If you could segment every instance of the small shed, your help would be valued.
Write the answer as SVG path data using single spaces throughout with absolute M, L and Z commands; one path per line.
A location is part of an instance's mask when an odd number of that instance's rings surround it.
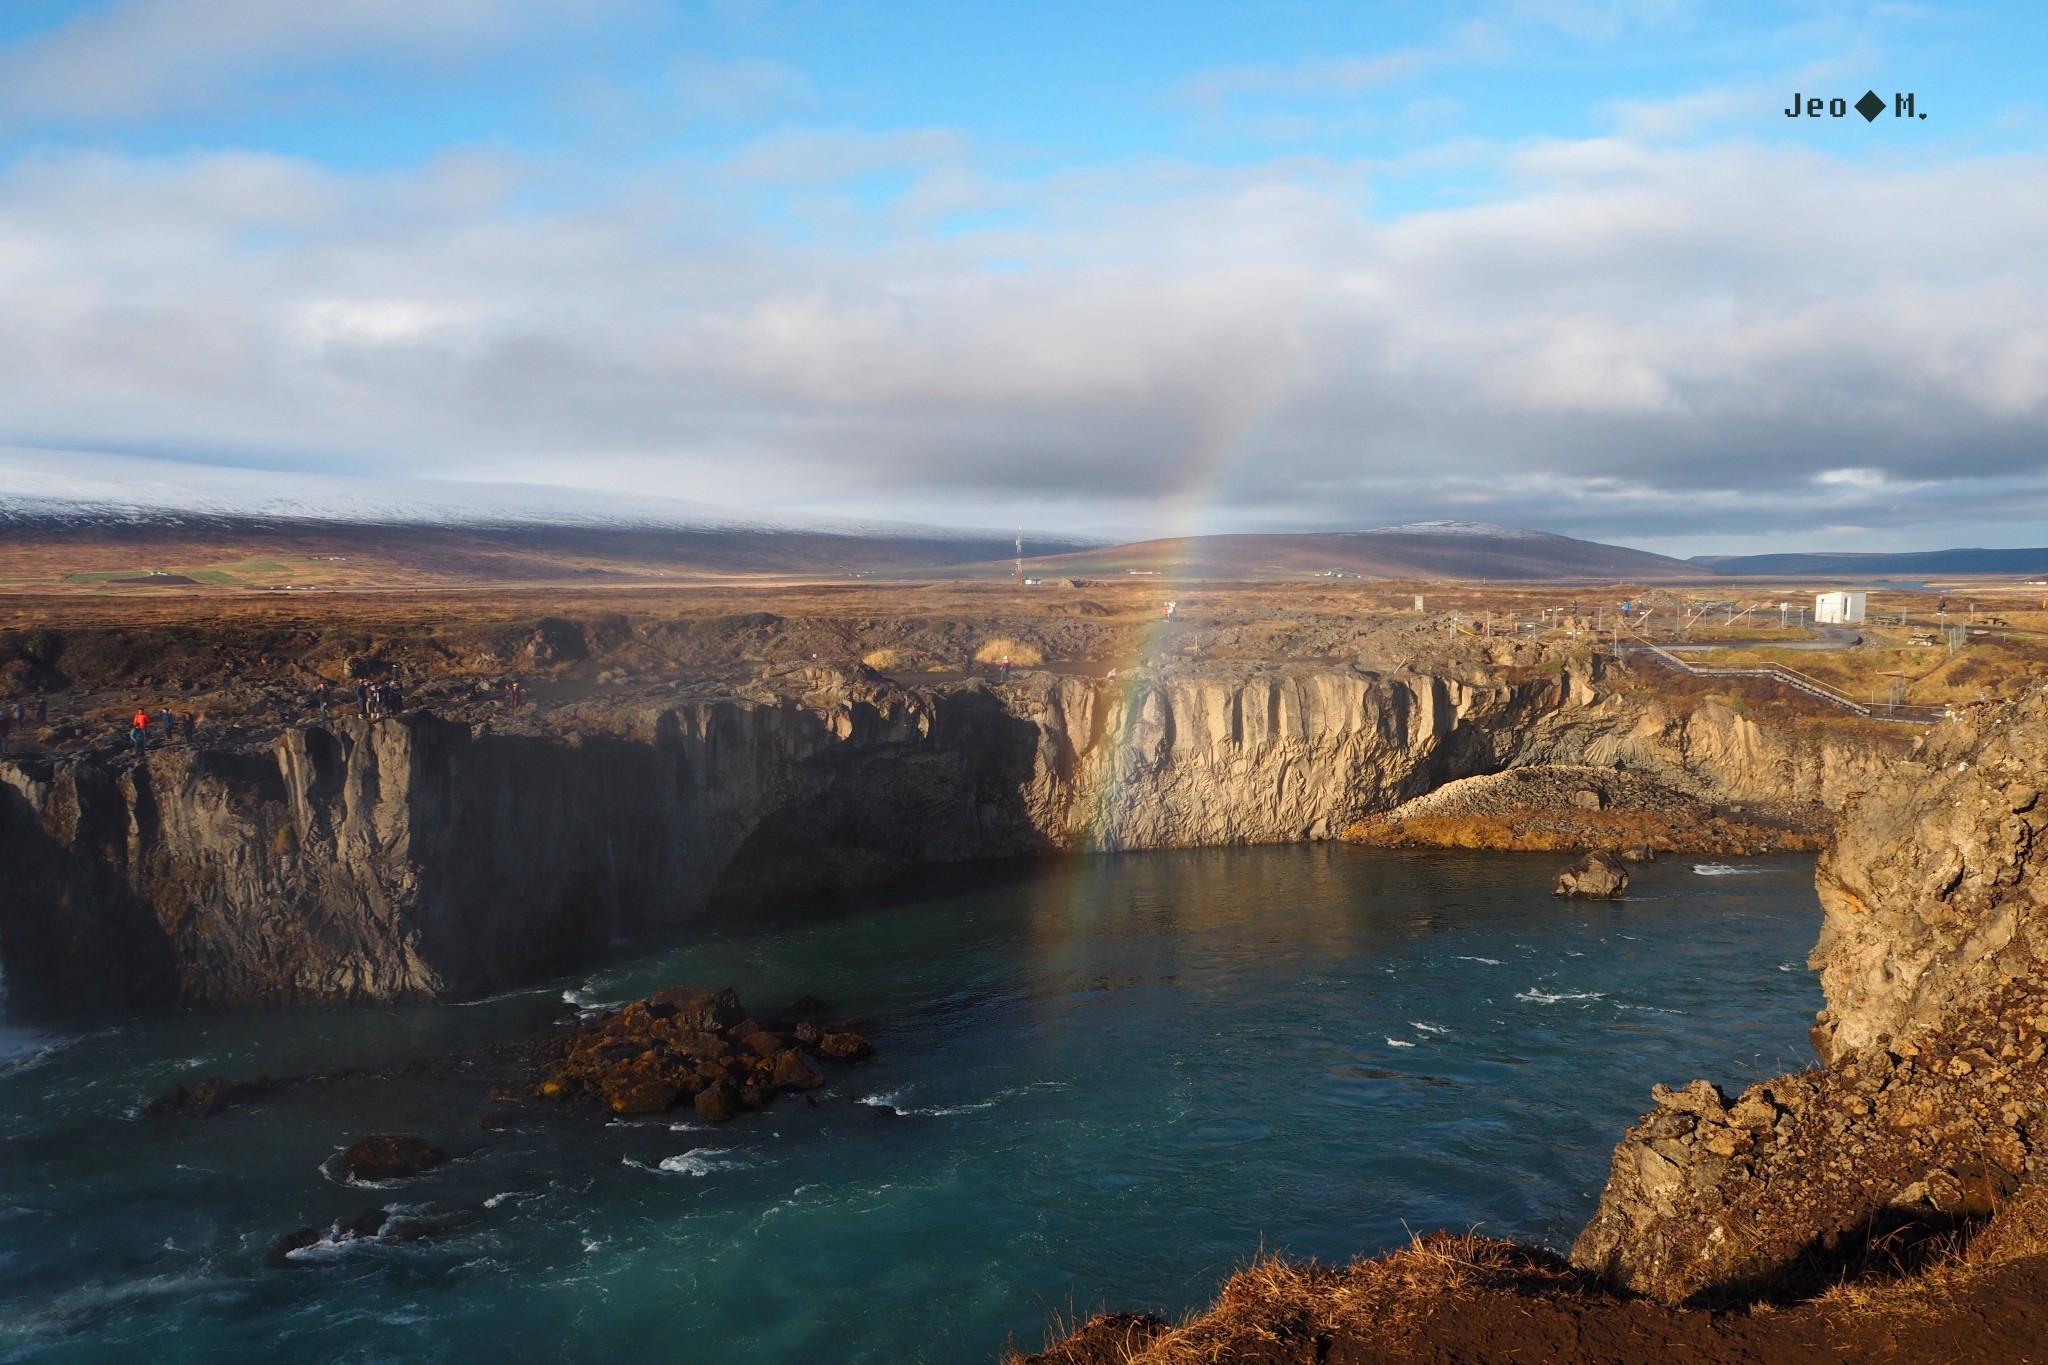
M 1867 592 L 1862 591 L 1838 591 L 1817 594 L 1815 602 L 1814 619 L 1817 624 L 1860 624 L 1866 621 Z

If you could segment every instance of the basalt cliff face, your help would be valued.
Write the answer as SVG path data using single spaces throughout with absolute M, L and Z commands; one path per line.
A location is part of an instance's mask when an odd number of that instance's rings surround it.
M 470 999 L 536 978 L 616 938 L 685 923 L 712 906 L 873 882 L 912 865 L 1074 851 L 1317 839 L 1456 778 L 1535 761 L 1623 763 L 1695 792 L 1824 807 L 1865 774 L 1855 754 L 1775 737 L 1713 703 L 1682 717 L 1604 693 L 1591 672 L 1525 682 L 1327 667 L 1189 669 L 1130 684 L 1030 673 L 1005 684 L 906 689 L 870 673 L 818 670 L 711 700 L 620 699 L 568 708 L 518 732 L 420 714 L 284 728 L 263 744 L 0 763 L 0 850 L 9 882 L 0 902 L 0 953 L 11 1011 L 32 1016 L 99 1007 Z
M 1574 1246 L 1573 1261 L 1626 1287 L 1672 1303 L 1801 1288 L 1939 1235 L 2042 1247 L 2041 1149 L 2048 1132 L 2048 840 L 2048 693 L 1974 708 L 1936 730 L 1854 802 L 1816 871 L 1825 920 L 1812 960 L 1828 1000 L 1812 1035 L 1823 1067 L 1751 1086 L 1732 1102 L 1707 1081 L 1653 1092 L 1658 1104 L 1620 1143 L 1599 1211 Z

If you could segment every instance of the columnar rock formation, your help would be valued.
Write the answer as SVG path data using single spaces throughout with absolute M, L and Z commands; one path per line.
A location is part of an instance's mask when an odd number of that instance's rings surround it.
M 10 878 L 0 905 L 0 949 L 13 1009 L 28 1015 L 104 1005 L 211 1005 L 469 998 L 535 978 L 614 938 L 687 922 L 713 905 L 871 881 L 915 864 L 1084 850 L 1284 841 L 1326 836 L 1452 779 L 1529 761 L 1617 762 L 1700 794 L 1820 805 L 1836 799 L 1863 771 L 1853 749 L 1775 737 L 1713 702 L 1684 717 L 1602 692 L 1589 672 L 1525 681 L 1370 671 L 1338 665 L 1194 670 L 1121 684 L 1031 673 L 1006 684 L 906 690 L 872 674 L 820 670 L 723 701 L 589 705 L 555 716 L 541 734 L 507 734 L 421 715 L 286 728 L 264 747 L 155 750 L 144 756 L 0 762 L 0 851 Z
M 1627 1287 L 1673 1302 L 1800 1286 L 1880 1247 L 1895 1251 L 1928 1232 L 1967 1230 L 2007 1208 L 2020 1218 L 2039 1200 L 2009 1201 L 2038 1178 L 2048 1119 L 2048 840 L 2048 692 L 2018 702 L 1979 706 L 1939 728 L 1851 807 L 1816 873 L 1826 920 L 1812 957 L 1828 1001 L 1812 1034 L 1823 1067 L 1751 1086 L 1732 1103 L 1708 1082 L 1654 1091 L 1657 1105 L 1621 1142 L 1598 1213 L 1574 1246 L 1573 1259 Z

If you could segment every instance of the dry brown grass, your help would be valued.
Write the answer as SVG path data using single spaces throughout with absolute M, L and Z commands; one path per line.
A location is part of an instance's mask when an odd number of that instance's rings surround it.
M 1014 665 L 1027 667 L 1041 664 L 1045 661 L 1042 651 L 1034 645 L 1004 637 L 996 637 L 988 640 L 978 648 L 975 654 L 976 661 L 985 664 L 998 664 L 1007 659 Z
M 885 672 L 898 668 L 901 664 L 903 656 L 901 651 L 893 648 L 879 648 L 868 652 L 862 656 L 862 662 L 866 667 L 878 671 Z
M 1556 1258 L 1507 1241 L 1466 1233 L 1437 1232 L 1412 1238 L 1406 1247 L 1338 1269 L 1264 1253 L 1228 1278 L 1213 1305 L 1171 1326 L 1127 1315 L 1106 1315 L 1071 1333 L 1056 1321 L 1045 1361 L 1062 1365 L 1213 1365 L 1246 1360 L 1315 1360 L 1331 1339 L 1364 1342 L 1407 1335 L 1432 1315 L 1452 1305 L 1461 1292 L 1482 1289 L 1576 1293 L 1584 1288 L 1581 1278 Z M 1014 1365 L 1028 1358 L 1013 1351 L 1005 1360 Z

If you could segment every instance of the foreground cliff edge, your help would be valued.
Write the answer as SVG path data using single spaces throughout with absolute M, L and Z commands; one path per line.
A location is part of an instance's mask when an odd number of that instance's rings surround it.
M 1032 1359 L 1050 1365 L 1115 1362 L 1501 1359 L 2002 1360 L 2038 1358 L 2048 1304 L 2048 974 L 2048 691 L 1974 707 L 1935 730 L 1853 802 L 1817 866 L 1825 920 L 1812 957 L 1828 1002 L 1812 1033 L 1821 1066 L 1754 1085 L 1732 1099 L 1707 1081 L 1654 1089 L 1655 1106 L 1620 1142 L 1598 1211 L 1565 1258 L 1499 1241 L 1441 1234 L 1341 1270 L 1263 1261 L 1232 1278 L 1214 1308 L 1179 1326 L 1129 1313 L 1097 1317 Z
M 867 668 L 792 667 L 704 696 L 651 690 L 507 716 L 454 705 L 390 717 L 276 725 L 217 742 L 0 761 L 0 854 L 10 881 L 0 904 L 0 954 L 10 1014 L 25 1018 L 85 1010 L 470 999 L 543 978 L 617 941 L 777 897 L 874 883 L 914 865 L 1089 851 L 1331 838 L 1457 780 L 1542 765 L 1560 783 L 1600 808 L 1616 800 L 1669 808 L 1706 849 L 1754 852 L 1816 828 L 1883 764 L 1880 749 L 1852 734 L 1773 732 L 1712 698 L 1680 710 L 1604 684 L 1611 661 L 1583 656 L 1548 670 L 1376 670 L 1349 664 L 1183 666 L 1117 682 L 1038 671 L 1006 679 L 907 687 Z

